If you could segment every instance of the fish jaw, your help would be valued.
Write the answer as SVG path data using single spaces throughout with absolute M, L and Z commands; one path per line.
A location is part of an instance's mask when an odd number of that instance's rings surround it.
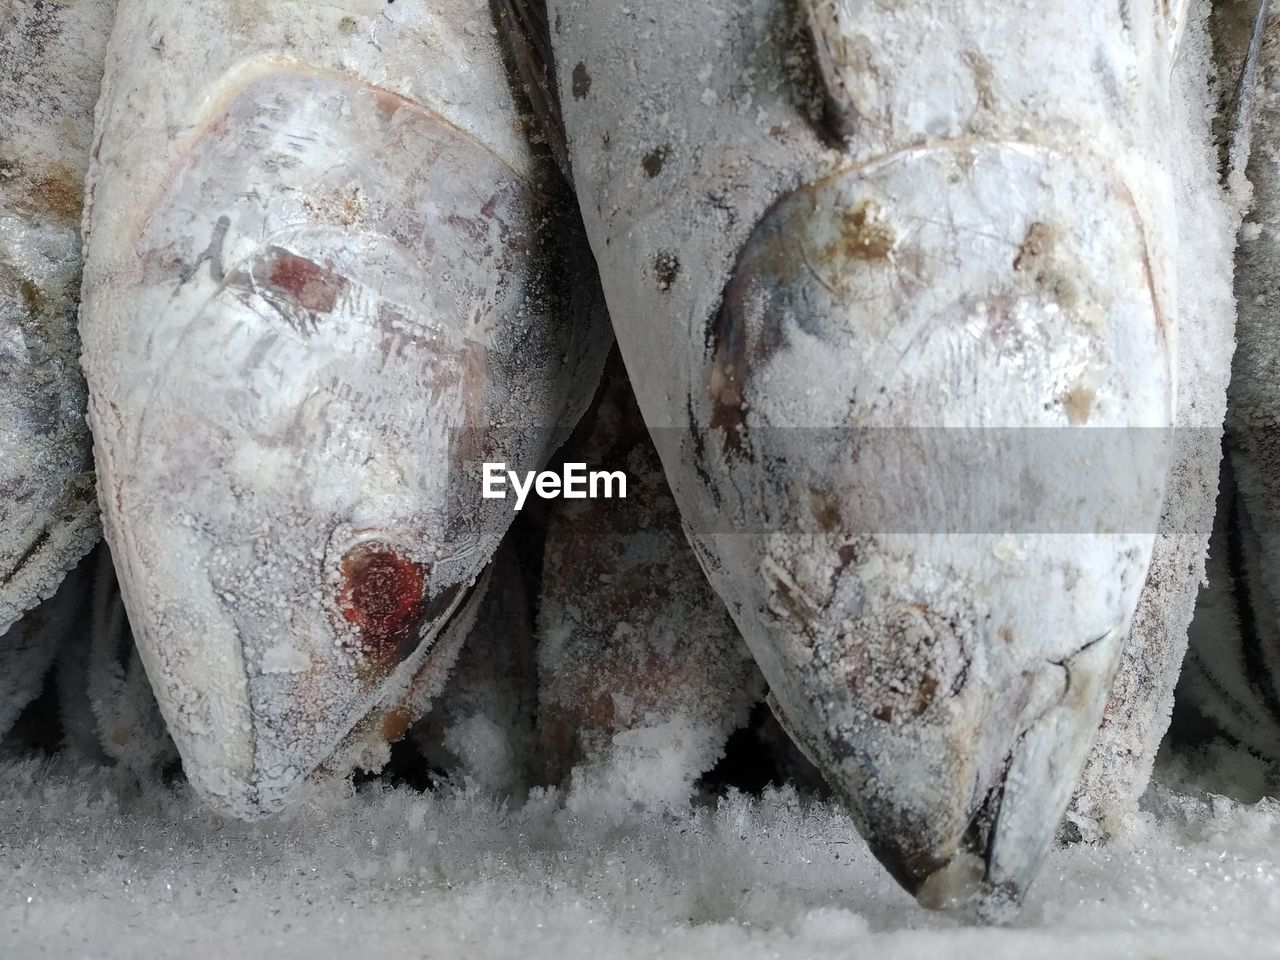
M 1025 145 L 958 142 L 915 148 L 812 182 L 776 202 L 743 248 L 712 331 L 705 427 L 694 427 L 686 476 L 705 478 L 688 526 L 704 568 L 736 617 L 793 735 L 845 797 L 874 851 L 902 885 L 929 905 L 979 902 L 987 912 L 1021 897 L 1048 849 L 1090 744 L 1149 563 L 1164 486 L 1173 391 L 1163 309 L 1164 264 L 1153 260 L 1129 193 L 1102 161 L 1087 169 L 1059 153 Z
M 191 781 L 211 805 L 248 819 L 280 810 L 309 775 L 332 762 L 375 713 L 413 688 L 415 704 L 426 700 L 417 678 L 440 681 L 455 652 L 453 625 L 512 517 L 509 505 L 481 500 L 480 462 L 503 459 L 518 470 L 539 466 L 560 413 L 556 358 L 576 352 L 549 321 L 565 295 L 543 277 L 546 232 L 555 218 L 530 183 L 479 142 L 422 106 L 353 78 L 277 61 L 256 61 L 230 73 L 209 97 L 207 122 L 197 126 L 179 168 L 145 216 L 95 207 L 91 236 L 100 240 L 130 223 L 141 224 L 126 257 L 88 259 L 85 346 L 106 528 L 142 659 Z M 517 348 L 529 365 L 525 381 L 510 380 Z

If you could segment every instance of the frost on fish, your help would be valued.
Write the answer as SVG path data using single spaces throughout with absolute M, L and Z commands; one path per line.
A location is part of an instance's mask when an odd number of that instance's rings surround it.
M 32 609 L 0 636 L 0 738 L 9 731 L 25 707 L 41 693 L 47 674 L 59 651 L 74 631 L 85 583 L 80 571 L 76 569 L 67 575 L 53 595 Z
M 537 675 L 534 656 L 533 614 L 515 549 L 509 543 L 500 548 L 494 560 L 490 584 L 444 689 L 432 699 L 429 711 L 409 733 L 427 763 L 451 777 L 477 785 L 490 794 L 520 799 L 538 779 L 535 727 L 537 700 Z
M 135 645 L 108 547 L 101 543 L 86 561 L 81 605 L 83 609 L 58 658 L 57 681 L 59 708 L 67 750 L 80 759 L 115 762 L 140 777 L 154 777 L 178 761 L 177 751 L 167 731 Z
M 53 593 L 63 575 L 87 553 L 99 536 L 88 428 L 85 419 L 86 392 L 78 361 L 80 345 L 75 326 L 81 266 L 79 235 L 83 182 L 88 161 L 95 104 L 113 6 L 111 0 L 67 0 L 57 3 L 0 0 L 0 634 L 25 611 Z
M 1210 561 L 1209 588 L 1192 630 L 1187 667 L 1178 689 L 1179 705 L 1205 716 L 1220 730 L 1273 763 L 1280 763 L 1280 269 L 1280 41 L 1280 24 L 1272 18 L 1263 37 L 1254 109 L 1253 148 L 1246 167 L 1253 200 L 1236 248 L 1237 342 L 1228 397 L 1224 476 Z
M 504 461 L 519 471 L 536 468 L 567 433 L 589 401 L 608 340 L 575 216 L 526 143 L 483 2 L 174 3 L 122 2 L 108 57 L 90 187 L 82 332 L 105 526 L 143 661 L 191 782 L 213 804 L 245 818 L 280 810 L 311 771 L 337 774 L 385 755 L 384 730 L 400 735 L 441 683 L 475 612 L 481 577 L 513 514 L 506 502 L 481 499 L 481 462 Z
M 548 17 L 576 187 L 622 352 L 701 564 L 733 614 L 791 728 L 845 799 L 878 856 L 906 887 L 933 904 L 978 891 L 996 902 L 1020 897 L 1050 843 L 1092 739 L 1150 560 L 1168 464 L 1164 444 L 1174 417 L 1178 307 L 1169 151 L 1172 32 L 1162 4 L 864 4 L 767 0 L 692 6 L 671 0 L 616 4 L 552 0 Z
M 623 791 L 627 798 L 644 805 L 673 808 L 687 804 L 695 780 L 722 757 L 727 736 L 746 723 L 752 707 L 764 694 L 763 681 L 724 606 L 708 585 L 687 542 L 659 460 L 620 362 L 611 362 L 581 455 L 588 471 L 622 471 L 627 477 L 626 499 L 561 499 L 555 503 L 547 531 L 538 642 L 539 738 L 549 780 L 560 783 L 571 774 L 575 790 L 585 798 L 602 791 Z
M 1174 68 L 1172 130 L 1178 149 L 1172 153 L 1178 236 L 1175 267 L 1180 282 L 1175 320 L 1177 337 L 1177 401 L 1170 470 L 1152 560 L 1097 737 L 1072 802 L 1073 816 L 1104 820 L 1133 810 L 1147 785 L 1159 745 L 1167 728 L 1198 594 L 1205 577 L 1205 560 L 1217 494 L 1223 419 L 1227 411 L 1228 380 L 1248 382 L 1246 369 L 1266 354 L 1268 338 L 1249 338 L 1247 317 L 1258 315 L 1250 305 L 1256 292 L 1243 285 L 1238 290 L 1241 316 L 1235 375 L 1230 368 L 1236 319 L 1231 287 L 1233 246 L 1248 188 L 1234 171 L 1223 169 L 1215 155 L 1215 146 L 1227 162 L 1234 141 L 1248 140 L 1248 132 L 1235 129 L 1242 95 L 1253 97 L 1254 122 L 1265 127 L 1265 94 L 1236 88 L 1251 37 L 1257 3 L 1219 3 L 1214 6 L 1212 53 L 1208 34 L 1208 4 L 1195 3 L 1187 16 L 1186 36 Z M 1222 120 L 1217 145 L 1210 133 L 1215 114 Z M 1268 42 L 1269 58 L 1275 63 L 1274 41 Z M 1250 179 L 1259 184 L 1256 169 L 1250 168 Z M 1207 85 L 1204 78 L 1217 75 L 1215 85 Z

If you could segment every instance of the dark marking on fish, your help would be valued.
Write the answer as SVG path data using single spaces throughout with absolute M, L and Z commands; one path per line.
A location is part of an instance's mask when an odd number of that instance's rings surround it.
M 403 707 L 396 707 L 390 711 L 384 719 L 380 728 L 380 737 L 387 742 L 393 742 L 402 738 L 407 731 L 412 722 L 412 715 Z
M 411 649 L 428 609 L 424 594 L 428 571 L 425 567 L 382 543 L 363 543 L 348 552 L 341 562 L 341 585 L 338 606 L 344 619 L 357 629 L 361 654 L 370 665 L 384 670 L 402 661 Z
M 990 62 L 983 54 L 976 50 L 969 50 L 962 56 L 965 64 L 971 72 L 979 107 L 985 110 L 991 110 L 995 105 L 995 96 L 993 82 L 993 70 Z
M 55 164 L 49 167 L 44 176 L 34 180 L 31 201 L 36 210 L 49 214 L 66 223 L 75 223 L 79 221 L 84 200 L 82 179 L 77 177 L 68 167 Z
M 529 139 L 536 152 L 549 151 L 565 182 L 572 182 L 572 172 L 568 154 L 567 136 L 561 111 L 556 63 L 552 52 L 545 0 L 490 0 L 490 13 L 497 32 L 512 94 L 521 112 L 533 116 L 532 126 L 542 137 Z M 576 97 L 578 89 L 583 89 L 582 97 L 591 84 L 584 65 L 579 64 L 571 77 L 571 87 Z M 578 69 L 585 79 L 585 88 L 578 83 Z
M 46 299 L 36 283 L 28 279 L 24 279 L 19 285 L 19 293 L 29 314 L 36 317 L 45 311 Z
M 810 489 L 809 494 L 809 504 L 810 512 L 822 531 L 827 532 L 832 532 L 838 528 L 841 522 L 841 515 L 838 499 L 825 491 Z
M 661 172 L 671 151 L 670 143 L 665 143 L 648 152 L 642 160 L 641 167 L 650 179 L 657 177 Z
M 347 280 L 333 271 L 310 260 L 279 248 L 273 248 L 273 258 L 266 281 L 272 289 L 287 295 L 302 308 L 317 313 L 330 313 L 334 308 L 339 296 L 347 286 Z
M 223 248 L 230 223 L 229 216 L 223 215 L 215 222 L 209 243 L 192 264 L 182 269 L 179 274 L 179 285 L 185 285 L 195 274 L 203 263 L 209 263 L 210 276 L 215 282 L 222 283 L 226 277 L 223 260 Z
M 1129 0 L 1118 0 L 1118 14 L 1123 28 L 1126 32 L 1132 30 L 1132 15 Z
M 722 432 L 723 452 L 727 455 L 743 453 L 746 427 L 745 406 L 742 386 L 734 356 L 727 351 L 718 348 L 713 360 L 710 382 L 710 390 L 713 407 L 710 427 Z
M 816 615 L 816 612 L 806 598 L 801 594 L 792 590 L 790 586 L 783 580 L 774 578 L 771 582 L 772 593 L 778 600 L 802 630 L 809 630 Z
M 704 436 L 694 411 L 693 398 L 688 396 L 686 404 L 687 423 L 692 445 L 694 470 L 705 490 L 711 497 L 716 510 L 722 506 L 722 500 L 718 484 L 713 478 L 706 465 L 706 446 Z M 701 554 L 695 544 L 695 553 Z
M 1037 221 L 1029 225 L 1026 234 L 1012 265 L 1014 270 L 1021 272 L 1035 270 L 1051 255 L 1056 239 L 1055 231 L 1047 224 Z
M 1062 405 L 1070 424 L 1074 426 L 1080 426 L 1088 422 L 1096 397 L 1095 390 L 1083 385 L 1075 385 L 1062 396 Z
M 390 121 L 403 105 L 412 105 L 411 101 L 393 91 L 378 87 L 374 87 L 375 103 L 375 108 L 380 119 L 384 122 Z
M 658 288 L 663 292 L 669 292 L 680 273 L 680 262 L 674 253 L 669 251 L 661 251 L 655 256 L 653 268 Z
M 590 91 L 592 81 L 584 62 L 579 61 L 572 70 L 571 79 L 571 91 L 575 100 L 581 100 L 587 97 Z
M 849 260 L 874 261 L 888 259 L 896 243 L 896 235 L 891 226 L 883 221 L 879 205 L 873 200 L 867 199 L 851 210 L 842 212 L 839 228 L 841 234 L 825 252 L 832 261 Z
M 9 570 L 0 574 L 0 585 L 5 585 L 11 582 L 25 567 L 39 551 L 50 540 L 50 531 L 46 526 L 27 548 L 16 559 Z

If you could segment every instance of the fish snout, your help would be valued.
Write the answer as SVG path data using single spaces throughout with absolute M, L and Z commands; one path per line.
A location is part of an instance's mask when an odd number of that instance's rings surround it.
M 127 561 L 144 569 L 122 569 L 122 584 L 146 584 L 143 596 L 124 594 L 137 630 L 139 650 L 190 781 L 203 798 L 221 812 L 243 819 L 258 819 L 286 808 L 309 777 L 345 773 L 398 737 L 441 685 L 470 624 L 481 589 L 467 581 L 441 583 L 434 564 L 402 539 L 362 532 L 316 561 L 312 552 L 259 565 L 233 544 L 190 538 L 177 550 L 177 533 L 134 523 L 133 537 L 162 536 L 168 548 L 162 560 L 186 575 L 171 579 L 159 573 L 144 553 Z
M 831 579 L 822 556 L 840 549 L 826 538 L 774 536 L 766 547 L 757 609 L 746 635 L 761 657 L 781 721 L 846 802 L 874 853 L 899 883 L 927 906 L 975 910 L 992 917 L 1021 899 L 1051 844 L 1097 728 L 1141 581 L 1145 544 L 1105 542 L 1088 546 L 1054 536 L 1024 537 L 1017 565 L 993 559 L 1004 544 L 994 537 L 888 536 L 862 538 L 856 556 Z

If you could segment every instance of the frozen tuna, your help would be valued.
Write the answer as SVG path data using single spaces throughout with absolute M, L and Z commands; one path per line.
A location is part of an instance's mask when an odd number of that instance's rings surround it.
M 85 417 L 86 392 L 80 369 L 76 316 L 81 272 L 80 233 L 83 182 L 89 159 L 94 110 L 114 3 L 109 0 L 65 0 L 56 4 L 6 0 L 0 4 L 0 675 L 18 675 L 9 658 L 25 656 L 11 648 L 19 636 L 30 639 L 40 631 L 7 631 L 24 612 L 52 594 L 65 574 L 88 552 L 99 536 L 89 432 Z
M 512 516 L 509 503 L 482 499 L 481 463 L 501 460 L 517 470 L 537 469 L 588 404 L 609 341 L 585 251 L 577 221 L 525 136 L 486 5 L 479 0 L 316 3 L 125 0 L 109 47 L 93 167 L 89 173 L 82 336 L 104 524 L 140 654 L 189 779 L 209 802 L 241 818 L 278 811 L 312 771 L 337 774 L 385 755 L 384 734 L 402 732 L 441 683 L 474 616 L 483 573 Z
M 579 453 L 587 470 L 620 471 L 627 477 L 627 498 L 556 500 L 548 526 L 539 617 L 538 671 L 540 740 L 549 778 L 558 783 L 572 772 L 576 789 L 622 791 L 628 799 L 657 808 L 687 805 L 695 781 L 722 757 L 727 736 L 747 722 L 752 706 L 764 696 L 763 680 L 728 613 L 703 576 L 686 539 L 659 460 L 620 362 L 610 363 L 592 423 Z
M 904 886 L 930 905 L 978 897 L 988 915 L 1021 896 L 1049 846 L 1093 738 L 1148 567 L 1168 469 L 1166 443 L 1175 408 L 1177 290 L 1172 266 L 1177 234 L 1169 159 L 1171 69 L 1180 13 L 1166 4 L 859 4 L 814 0 L 808 4 L 551 1 L 546 19 L 575 186 L 625 362 L 697 555 L 764 672 L 788 728 L 844 797 L 877 856 Z

